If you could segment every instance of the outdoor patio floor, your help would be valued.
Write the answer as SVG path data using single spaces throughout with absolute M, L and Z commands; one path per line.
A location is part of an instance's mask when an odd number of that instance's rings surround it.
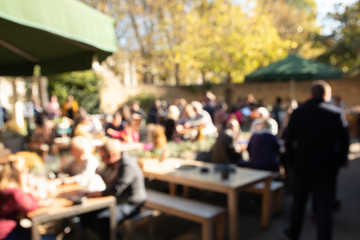
M 342 169 L 340 173 L 338 185 L 338 197 L 341 201 L 341 205 L 340 210 L 334 213 L 334 240 L 358 240 L 360 235 L 360 227 L 359 229 L 360 216 L 360 143 L 357 142 L 352 144 L 349 156 L 351 160 L 348 168 Z M 240 193 L 239 225 L 238 228 L 240 233 L 239 240 L 273 240 L 280 239 L 278 233 L 279 229 L 287 224 L 288 217 L 291 198 L 288 194 L 284 193 L 283 212 L 272 218 L 270 226 L 263 230 L 260 225 L 261 205 L 261 200 L 259 196 L 246 193 Z M 154 234 L 154 240 L 196 240 L 201 239 L 201 228 L 200 224 L 195 223 L 167 215 L 161 215 L 153 220 Z M 215 194 L 199 191 L 191 191 L 192 197 L 213 202 L 220 205 L 225 205 L 226 201 L 226 196 L 219 194 Z M 308 204 L 307 212 L 301 239 L 316 239 L 316 225 L 310 221 L 310 204 Z M 135 240 L 149 239 L 147 232 L 147 224 L 141 223 L 135 227 Z

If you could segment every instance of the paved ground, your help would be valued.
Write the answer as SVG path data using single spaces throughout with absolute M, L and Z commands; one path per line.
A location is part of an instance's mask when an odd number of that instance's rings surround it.
M 342 202 L 340 210 L 334 213 L 334 240 L 360 240 L 360 143 L 354 143 L 351 147 L 349 157 L 351 160 L 348 168 L 341 170 L 339 178 L 338 189 L 338 196 Z M 261 200 L 258 196 L 244 193 L 240 193 L 239 225 L 238 228 L 240 233 L 239 240 L 278 240 L 278 230 L 287 223 L 288 215 L 288 211 L 290 204 L 290 196 L 286 194 L 284 196 L 283 212 L 272 219 L 271 224 L 266 230 L 260 227 L 260 213 Z M 195 223 L 184 220 L 174 217 L 162 215 L 154 220 L 154 230 L 155 234 L 154 239 L 159 240 L 196 240 L 201 239 L 200 225 Z M 310 220 L 310 207 L 309 204 L 301 239 L 306 240 L 311 239 L 315 239 L 316 227 Z M 226 203 L 225 196 L 208 193 L 198 192 L 193 192 L 194 197 L 202 197 L 222 205 Z M 149 239 L 145 224 L 141 224 L 136 227 L 135 239 L 141 240 L 144 239 Z

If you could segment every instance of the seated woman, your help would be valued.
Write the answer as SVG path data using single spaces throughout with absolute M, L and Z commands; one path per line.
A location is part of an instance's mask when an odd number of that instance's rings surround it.
M 271 125 L 264 119 L 263 121 L 259 121 L 254 127 L 254 131 L 251 137 L 247 148 L 250 158 L 249 163 L 249 167 L 257 169 L 266 170 L 275 172 L 279 172 L 279 162 L 278 157 L 280 146 L 278 142 L 277 137 L 271 133 Z
M 237 146 L 237 142 L 239 138 L 241 133 L 240 126 L 236 118 L 231 118 L 226 122 L 225 127 L 220 133 L 211 149 L 211 162 L 216 163 L 231 163 L 236 164 L 243 167 L 244 162 L 242 158 L 241 150 Z
M 191 104 L 188 104 L 184 106 L 184 107 L 180 113 L 180 114 L 176 127 L 176 131 L 182 139 L 186 140 L 195 138 L 197 134 L 197 130 L 191 127 L 191 121 L 195 120 L 196 115 L 193 108 Z
M 222 100 L 216 105 L 213 116 L 214 125 L 216 126 L 218 132 L 220 133 L 224 127 L 227 119 L 230 119 L 230 117 L 228 117 L 228 106 L 226 102 Z
M 79 110 L 78 115 L 75 120 L 72 129 L 73 127 L 72 137 L 81 136 L 88 138 L 86 139 L 92 140 L 93 138 L 92 134 L 93 128 L 92 124 L 85 109 L 80 107 Z
M 151 152 L 152 156 L 160 156 L 164 157 L 166 156 L 166 152 L 167 140 L 165 133 L 165 129 L 162 125 L 158 124 L 150 124 L 147 126 L 148 134 L 147 132 L 148 143 L 145 148 Z
M 77 136 L 72 139 L 71 146 L 71 154 L 74 159 L 68 163 L 67 159 L 63 158 L 61 160 L 60 172 L 68 174 L 70 177 L 65 179 L 66 183 L 76 182 L 83 186 L 85 190 L 92 191 L 99 191 L 104 189 L 105 185 L 100 176 L 96 175 L 96 170 L 99 166 L 99 162 L 97 158 L 92 154 L 92 147 L 89 140 L 82 136 Z
M 122 143 L 136 143 L 140 141 L 140 139 L 139 132 L 133 128 L 130 124 L 126 122 L 124 125 L 124 129 L 120 131 L 115 130 L 111 129 L 108 129 L 108 132 L 110 132 L 111 137 L 119 139 Z
M 133 121 L 131 117 L 127 120 L 126 121 L 122 119 L 122 115 L 118 110 L 113 116 L 112 122 L 107 124 L 105 128 L 106 134 L 109 137 L 118 139 L 123 143 L 136 143 L 140 141 L 140 137 L 139 133 L 132 125 L 134 121 Z
M 176 127 L 180 113 L 178 107 L 174 105 L 170 105 L 167 111 L 166 117 L 164 121 L 165 134 L 166 136 L 167 141 L 174 141 L 177 136 L 177 132 Z
M 29 212 L 39 207 L 37 201 L 34 197 L 24 185 L 23 182 L 23 176 L 25 165 L 22 158 L 11 155 L 4 149 L 0 147 L 0 239 L 23 239 L 21 240 L 31 239 L 30 228 L 23 228 L 20 226 L 19 219 Z

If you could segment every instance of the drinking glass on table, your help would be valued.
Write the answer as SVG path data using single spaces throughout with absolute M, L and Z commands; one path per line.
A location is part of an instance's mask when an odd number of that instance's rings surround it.
M 31 192 L 34 196 L 39 202 L 39 205 L 44 205 L 47 197 L 47 179 L 45 176 L 45 174 L 37 173 L 28 173 L 28 175 L 27 175 L 29 187 Z

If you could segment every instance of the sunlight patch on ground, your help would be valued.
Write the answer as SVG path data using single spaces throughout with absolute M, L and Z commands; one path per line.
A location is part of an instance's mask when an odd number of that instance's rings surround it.
M 354 160 L 358 158 L 360 158 L 360 142 L 355 142 L 357 143 L 353 143 L 350 145 L 350 149 L 349 154 L 348 156 L 349 160 Z

